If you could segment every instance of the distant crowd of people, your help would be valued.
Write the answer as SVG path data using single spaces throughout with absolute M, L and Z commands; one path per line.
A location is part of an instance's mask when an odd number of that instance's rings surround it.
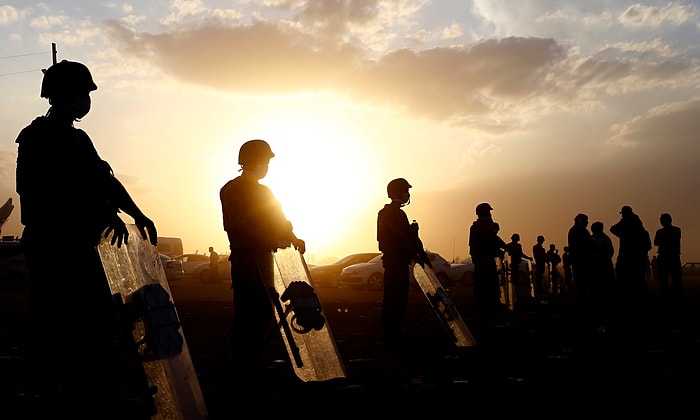
M 568 290 L 575 294 L 577 303 L 591 308 L 600 323 L 599 328 L 603 332 L 606 323 L 613 322 L 616 315 L 624 311 L 641 311 L 651 300 L 649 281 L 652 275 L 658 283 L 659 299 L 662 304 L 683 303 L 684 293 L 680 256 L 681 229 L 673 224 L 670 213 L 662 213 L 659 219 L 661 226 L 652 238 L 638 215 L 627 204 L 620 210 L 620 220 L 609 228 L 609 232 L 620 240 L 617 259 L 613 261 L 615 253 L 613 242 L 606 233 L 604 223 L 596 220 L 588 230 L 589 218 L 584 212 L 577 214 L 567 234 L 567 243 L 561 256 L 553 243 L 547 251 L 544 246 L 545 236 L 538 235 L 530 257 L 523 252 L 519 234 L 513 233 L 510 243 L 505 243 L 498 235 L 498 224 L 492 219 L 490 203 L 482 203 L 476 206 L 476 218 L 469 230 L 469 247 L 474 265 L 474 306 L 480 313 L 500 312 L 507 299 L 499 288 L 504 282 L 504 274 L 511 287 L 517 290 L 521 283 L 519 266 L 523 260 L 535 261 L 531 281 L 531 298 L 546 303 L 549 295 Z M 496 261 L 505 257 L 506 274 L 498 271 Z M 650 260 L 648 255 L 654 245 L 658 255 Z M 562 262 L 563 276 L 559 271 L 558 266 Z M 516 300 L 524 298 L 515 293 Z

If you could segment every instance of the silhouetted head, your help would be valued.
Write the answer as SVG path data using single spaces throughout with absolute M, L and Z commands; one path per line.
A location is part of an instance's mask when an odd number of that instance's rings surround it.
M 604 224 L 602 222 L 598 221 L 597 221 L 591 224 L 591 231 L 595 233 L 599 233 L 603 232 L 604 228 Z
M 550 244 L 549 246 L 549 250 L 551 251 L 555 251 L 556 249 L 556 248 L 555 244 Z
M 588 223 L 589 220 L 587 215 L 582 213 L 580 213 L 576 215 L 574 219 L 575 222 L 580 224 L 585 227 L 586 225 L 587 227 Z
M 545 240 L 544 236 L 540 235 L 538 235 L 537 238 L 537 243 L 541 243 L 540 244 L 544 242 Z
M 387 194 L 389 198 L 397 198 L 401 195 L 408 192 L 412 187 L 405 178 L 398 178 L 390 181 L 387 185 Z
M 518 241 L 520 240 L 520 235 L 517 233 L 513 233 L 511 237 L 512 240 L 517 242 Z
M 58 98 L 86 94 L 97 89 L 97 87 L 93 80 L 89 69 L 82 63 L 63 60 L 61 62 L 54 64 L 45 71 L 43 77 L 40 96 L 51 100 Z
M 668 213 L 664 213 L 660 215 L 660 219 L 659 219 L 662 226 L 670 226 L 672 223 L 672 216 Z
M 476 215 L 481 216 L 489 216 L 491 211 L 493 209 L 489 203 L 481 203 L 476 206 Z
M 252 165 L 268 164 L 270 159 L 275 156 L 267 142 L 259 139 L 255 139 L 246 142 L 240 147 L 238 157 L 238 163 L 244 167 Z
M 620 212 L 623 218 L 624 217 L 628 216 L 633 214 L 633 211 L 631 207 L 627 205 L 623 206 Z

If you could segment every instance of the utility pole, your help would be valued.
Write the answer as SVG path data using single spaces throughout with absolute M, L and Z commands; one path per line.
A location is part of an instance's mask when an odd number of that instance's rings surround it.
M 57 62 L 57 56 L 56 43 L 52 43 L 52 60 L 53 64 L 56 64 Z

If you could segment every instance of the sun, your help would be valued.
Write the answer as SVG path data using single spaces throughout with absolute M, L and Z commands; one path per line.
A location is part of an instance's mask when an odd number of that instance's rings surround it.
M 365 212 L 368 204 L 375 198 L 370 195 L 373 188 L 368 188 L 376 179 L 371 148 L 356 132 L 351 121 L 330 111 L 308 112 L 291 112 L 271 118 L 275 128 L 265 127 L 263 140 L 267 140 L 276 156 L 270 160 L 268 175 L 260 182 L 270 187 L 277 199 L 281 202 L 284 213 L 294 226 L 295 233 L 307 243 L 307 250 L 317 255 L 328 255 L 325 251 L 355 229 L 352 225 L 360 212 Z

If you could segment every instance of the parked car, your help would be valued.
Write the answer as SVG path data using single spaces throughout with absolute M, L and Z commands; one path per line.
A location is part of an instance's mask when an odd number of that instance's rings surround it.
M 691 278 L 700 278 L 700 262 L 686 262 L 682 264 L 682 275 L 684 279 Z
M 365 263 L 354 264 L 342 269 L 340 276 L 340 285 L 345 287 L 364 288 L 375 290 L 379 290 L 383 289 L 384 275 L 384 270 L 380 254 L 369 261 Z M 428 257 L 433 267 L 433 270 L 440 281 L 444 285 L 449 282 L 451 271 L 450 264 L 443 257 L 436 253 L 428 252 Z
M 201 282 L 212 282 L 216 280 L 211 270 L 208 255 L 206 262 L 193 266 L 191 274 L 192 278 Z M 228 255 L 219 255 L 219 263 L 218 267 L 219 271 L 219 281 L 224 280 L 231 280 L 231 266 Z
M 195 269 L 203 263 L 209 263 L 209 256 L 205 254 L 182 254 L 172 258 L 179 260 L 182 264 L 184 272 L 186 277 L 192 277 Z
M 382 254 L 378 252 L 368 252 L 366 253 L 357 253 L 348 255 L 340 259 L 333 263 L 323 265 L 309 266 L 309 272 L 313 281 L 315 286 L 340 287 L 340 274 L 343 268 L 354 264 L 366 262 L 377 256 Z
M 459 283 L 466 285 L 472 285 L 473 281 L 474 265 L 471 257 L 467 257 L 459 262 L 450 264 L 451 268 L 451 272 L 450 281 L 447 286 L 450 286 Z
M 474 265 L 471 257 L 467 257 L 459 262 L 450 264 L 451 268 L 451 274 L 447 286 L 451 286 L 457 284 L 463 284 L 469 286 L 473 285 L 473 281 Z M 520 279 L 526 281 L 529 277 L 531 271 L 527 260 L 523 260 L 520 264 L 519 268 L 520 272 Z M 530 264 L 534 266 L 534 262 Z
M 29 286 L 29 273 L 25 264 L 25 255 L 18 240 L 12 240 L 10 241 L 0 241 L 0 289 L 22 289 Z
M 159 256 L 168 282 L 183 279 L 185 275 L 182 262 L 176 259 L 172 258 L 165 254 L 159 252 Z

